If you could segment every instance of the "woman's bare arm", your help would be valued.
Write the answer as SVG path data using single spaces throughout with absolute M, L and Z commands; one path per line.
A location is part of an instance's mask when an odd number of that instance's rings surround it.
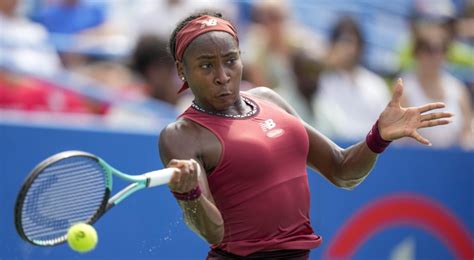
M 311 126 L 304 123 L 309 139 L 309 149 L 307 161 L 308 165 L 319 172 L 331 182 L 337 186 L 342 188 L 351 189 L 361 183 L 370 172 L 376 161 L 378 154 L 372 151 L 364 140 L 345 149 L 340 147 Z M 379 118 L 378 129 L 383 140 L 391 141 L 404 137 L 411 137 L 423 144 L 430 145 L 429 141 L 421 136 L 416 130 L 419 128 L 436 126 L 449 123 L 448 117 L 453 116 L 449 113 L 444 112 L 434 113 L 426 113 L 434 109 L 443 108 L 445 104 L 439 103 L 432 103 L 417 107 L 404 108 L 400 106 L 400 102 L 403 91 L 403 84 L 400 79 L 396 84 L 394 93 L 390 102 L 381 114 Z M 272 90 L 264 88 L 259 88 L 249 91 L 249 93 L 272 102 L 279 106 L 292 115 L 298 116 L 293 108 L 277 94 Z
M 162 131 L 159 142 L 159 146 L 161 159 L 164 165 L 180 169 L 180 172 L 173 175 L 170 181 L 169 186 L 171 191 L 181 193 L 186 193 L 192 190 L 199 184 L 202 194 L 198 199 L 185 201 L 181 200 L 177 200 L 182 210 L 187 225 L 196 233 L 211 244 L 218 244 L 223 239 L 224 231 L 224 223 L 220 212 L 215 205 L 214 200 L 208 186 L 206 173 L 203 169 L 202 164 L 197 157 L 200 145 L 193 125 L 182 120 L 170 125 Z

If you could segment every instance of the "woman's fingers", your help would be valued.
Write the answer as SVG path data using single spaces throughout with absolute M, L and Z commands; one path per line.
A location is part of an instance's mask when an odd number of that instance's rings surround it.
M 390 104 L 394 106 L 400 106 L 401 98 L 403 94 L 403 82 L 401 78 L 400 78 L 396 81 L 395 85 L 394 90 Z
M 421 115 L 421 121 L 426 121 L 433 120 L 437 119 L 448 118 L 453 116 L 453 114 L 448 112 L 440 112 L 438 113 L 432 113 Z
M 196 160 L 192 159 L 191 160 L 192 164 L 194 168 L 194 172 L 199 178 L 199 176 L 201 173 L 201 168 L 199 164 Z
M 414 131 L 411 136 L 416 140 L 421 143 L 427 145 L 431 146 L 431 145 L 430 141 L 419 134 L 418 132 Z
M 428 111 L 436 109 L 443 108 L 445 107 L 445 104 L 441 102 L 437 102 L 435 103 L 431 103 L 427 104 L 417 107 L 418 112 L 420 113 L 424 113 Z
M 452 121 L 448 119 L 438 119 L 436 120 L 422 121 L 419 127 L 417 128 L 423 128 L 436 126 L 449 124 Z
M 423 128 L 436 126 L 449 124 L 452 121 L 449 118 L 453 116 L 453 114 L 448 112 L 441 112 L 437 113 L 431 113 L 423 115 L 421 115 L 421 122 L 418 128 Z
M 172 191 L 177 192 L 184 193 L 189 191 L 195 188 L 197 184 L 197 177 L 196 168 L 192 160 L 177 160 L 173 159 L 168 163 L 167 167 L 175 167 L 179 169 L 179 171 L 174 173 L 169 183 L 169 186 Z
M 180 182 L 181 176 L 181 172 L 179 171 L 175 171 L 177 172 L 174 172 L 170 179 L 169 184 L 171 186 L 175 186 Z
M 179 168 L 186 167 L 190 164 L 189 160 L 181 160 L 173 159 L 168 163 L 167 167 L 172 167 Z

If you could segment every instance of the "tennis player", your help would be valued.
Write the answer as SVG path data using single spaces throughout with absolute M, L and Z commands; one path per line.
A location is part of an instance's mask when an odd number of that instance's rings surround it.
M 403 88 L 402 80 L 397 81 L 392 99 L 368 133 L 366 139 L 346 149 L 342 149 L 315 129 L 299 119 L 290 105 L 280 96 L 268 88 L 258 87 L 246 92 L 240 91 L 243 64 L 241 60 L 237 33 L 233 25 L 216 13 L 201 13 L 187 18 L 175 28 L 170 41 L 170 50 L 176 62 L 178 73 L 184 83 L 180 92 L 190 88 L 194 96 L 194 102 L 177 120 L 162 131 L 159 142 L 161 159 L 165 165 L 181 169 L 172 176 L 169 186 L 183 211 L 187 225 L 212 246 L 206 259 L 309 259 L 310 250 L 320 245 L 322 240 L 312 229 L 309 216 L 310 198 L 306 169 L 307 165 L 316 170 L 338 187 L 352 189 L 364 180 L 372 168 L 379 154 L 394 140 L 404 137 L 411 137 L 423 144 L 430 145 L 429 141 L 417 133 L 417 129 L 448 124 L 451 113 L 429 111 L 444 107 L 443 103 L 432 103 L 417 107 L 404 108 L 400 106 Z

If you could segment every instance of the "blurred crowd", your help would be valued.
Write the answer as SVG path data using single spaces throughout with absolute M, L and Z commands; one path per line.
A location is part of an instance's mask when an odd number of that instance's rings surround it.
M 340 1 L 323 1 L 326 9 L 318 11 L 318 1 L 312 4 L 313 15 L 304 15 L 297 10 L 308 9 L 309 2 L 274 0 L 102 0 L 0 0 L 0 108 L 4 116 L 13 110 L 31 114 L 40 113 L 100 116 L 104 121 L 133 128 L 153 129 L 180 114 L 192 102 L 190 93 L 176 94 L 180 84 L 173 60 L 167 50 L 168 38 L 177 23 L 190 13 L 205 9 L 219 10 L 238 27 L 244 67 L 242 91 L 257 86 L 267 86 L 278 92 L 291 103 L 303 119 L 331 138 L 338 141 L 354 141 L 363 138 L 391 98 L 392 82 L 399 77 L 403 78 L 405 87 L 403 106 L 414 106 L 437 101 L 445 102 L 448 110 L 455 114 L 452 124 L 434 129 L 422 129 L 420 133 L 430 139 L 435 147 L 444 148 L 456 146 L 474 150 L 473 124 L 474 70 L 474 0 L 400 0 L 406 12 L 379 10 L 385 17 L 395 17 L 401 21 L 396 28 L 382 24 L 377 26 L 392 37 L 375 36 L 367 16 L 344 6 Z M 391 58 L 387 64 L 385 55 L 369 55 L 388 40 L 391 46 L 382 48 Z M 323 20 L 326 30 L 317 29 L 309 21 Z M 353 1 L 364 7 L 372 1 Z M 327 16 L 328 9 L 332 12 L 332 19 L 320 19 Z M 404 145 L 417 145 L 406 140 L 398 143 Z M 380 66 L 381 62 L 391 66 Z

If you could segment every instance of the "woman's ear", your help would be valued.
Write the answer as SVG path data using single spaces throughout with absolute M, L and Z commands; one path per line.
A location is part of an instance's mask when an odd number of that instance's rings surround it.
M 184 70 L 184 66 L 183 62 L 179 61 L 176 61 L 175 63 L 178 75 L 181 80 L 186 81 Z

